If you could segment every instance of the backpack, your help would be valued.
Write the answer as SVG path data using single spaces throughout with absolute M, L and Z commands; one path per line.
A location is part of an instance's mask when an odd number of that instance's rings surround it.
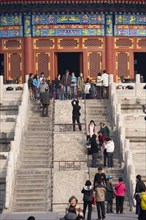
M 84 192 L 83 201 L 89 202 L 92 202 L 93 200 L 93 191 L 91 190 L 87 190 Z

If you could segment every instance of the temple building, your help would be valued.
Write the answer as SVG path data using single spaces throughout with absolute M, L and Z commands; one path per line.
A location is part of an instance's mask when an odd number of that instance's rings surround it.
M 43 72 L 52 81 L 58 73 L 63 74 L 67 68 L 78 76 L 81 71 L 84 75 L 84 80 L 89 76 L 94 79 L 98 73 L 106 69 L 108 73 L 114 74 L 114 80 L 117 81 L 122 77 L 130 79 L 134 79 L 137 73 L 142 74 L 146 82 L 146 0 L 0 0 L 0 75 L 4 75 L 5 81 L 12 80 L 20 77 L 21 82 L 24 82 L 25 76 L 30 73 L 34 74 Z

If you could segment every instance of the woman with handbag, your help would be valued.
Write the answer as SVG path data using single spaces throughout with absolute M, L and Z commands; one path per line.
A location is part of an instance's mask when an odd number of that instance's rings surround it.
M 123 212 L 123 207 L 125 195 L 126 187 L 124 183 L 123 184 L 123 179 L 121 176 L 119 179 L 119 182 L 116 184 L 114 190 L 115 188 L 116 202 L 116 213 L 119 214 L 119 213 L 122 214 Z

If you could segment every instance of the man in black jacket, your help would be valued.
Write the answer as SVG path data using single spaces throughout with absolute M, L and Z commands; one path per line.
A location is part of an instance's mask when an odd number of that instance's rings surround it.
M 50 103 L 50 95 L 47 87 L 45 90 L 46 91 L 42 93 L 41 98 L 41 102 L 43 106 L 42 115 L 43 117 L 48 116 L 48 107 Z
M 75 122 L 77 121 L 80 132 L 82 130 L 80 120 L 80 114 L 81 116 L 80 111 L 81 107 L 79 105 L 79 101 L 78 100 L 74 100 L 71 102 L 73 107 L 72 114 L 73 129 L 74 132 L 75 130 Z
M 103 171 L 102 167 L 99 167 L 98 169 L 98 173 L 95 174 L 94 181 L 94 187 L 98 181 L 101 181 L 102 185 L 104 185 L 105 187 L 106 183 L 106 176 L 104 172 Z

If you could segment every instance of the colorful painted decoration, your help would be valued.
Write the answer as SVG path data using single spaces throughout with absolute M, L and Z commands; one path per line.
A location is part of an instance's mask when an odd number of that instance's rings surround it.
M 51 25 L 53 26 L 45 25 L 38 25 L 34 26 L 33 27 L 33 35 L 34 37 L 39 36 L 104 36 L 104 25 Z
M 146 15 L 115 15 L 115 24 L 133 24 L 142 25 L 146 24 Z
M 22 23 L 22 16 L 20 15 L 6 15 L 4 16 L 0 16 L 0 26 L 15 26 L 16 24 L 16 26 L 20 25 L 21 27 Z
M 53 15 L 47 14 L 49 15 L 32 15 L 32 25 L 45 24 L 104 24 L 105 22 L 105 16 L 104 14 L 90 15 L 85 14 L 83 15 Z
M 132 25 L 115 25 L 114 30 L 114 35 L 117 36 L 138 36 L 145 37 L 146 35 L 146 26 Z
M 18 37 L 23 37 L 23 27 L 21 26 L 10 26 L 6 27 L 0 27 L 0 38 L 8 38 L 13 37 L 11 38 Z
M 113 36 L 113 21 L 112 23 L 113 19 L 113 15 L 106 15 L 105 29 L 106 35 L 107 36 Z

